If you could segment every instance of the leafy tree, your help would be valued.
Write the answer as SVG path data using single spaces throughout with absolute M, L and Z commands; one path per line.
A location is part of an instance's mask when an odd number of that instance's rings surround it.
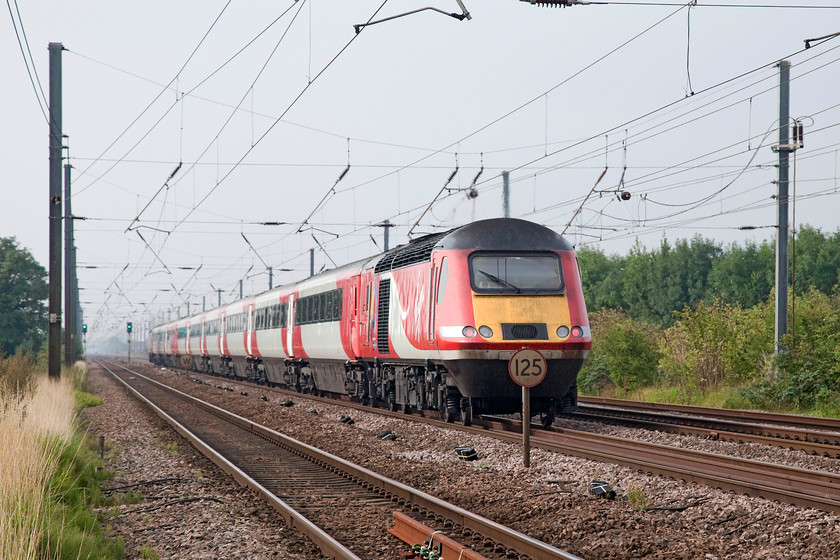
M 825 294 L 830 294 L 840 279 L 840 233 L 836 233 L 830 237 L 826 237 L 820 230 L 807 226 L 803 226 L 796 237 L 795 256 L 791 254 L 791 264 L 796 266 L 792 270 L 792 275 L 795 275 L 796 291 L 797 295 L 806 293 L 813 288 Z
M 582 272 L 587 306 L 592 309 L 599 309 L 604 308 L 619 309 L 623 308 L 622 295 L 624 258 L 616 255 L 606 256 L 599 250 L 583 246 L 578 252 L 578 258 Z
M 0 238 L 0 353 L 11 354 L 20 350 L 30 350 L 37 352 L 46 334 L 47 312 L 45 301 L 48 296 L 47 272 L 34 258 L 28 250 L 19 246 L 15 238 Z
M 772 244 L 765 242 L 759 245 L 749 241 L 743 248 L 733 245 L 713 262 L 709 277 L 709 299 L 717 298 L 725 303 L 748 308 L 767 300 L 775 283 L 775 249 Z

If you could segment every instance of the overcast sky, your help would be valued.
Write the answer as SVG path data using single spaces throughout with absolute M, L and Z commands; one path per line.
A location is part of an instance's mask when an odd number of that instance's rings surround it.
M 760 7 L 687 6 L 667 1 L 655 6 L 624 3 L 547 8 L 516 0 L 463 0 L 473 19 L 461 21 L 430 10 L 355 30 L 353 26 L 429 6 L 460 13 L 456 0 L 155 1 L 9 1 L 0 28 L 3 83 L 0 136 L 3 174 L 0 236 L 14 236 L 46 267 L 48 263 L 48 130 L 42 93 L 48 97 L 48 42 L 63 43 L 63 129 L 73 170 L 72 214 L 86 220 L 75 220 L 82 302 L 92 341 L 124 330 L 125 320 L 158 322 L 166 314 L 209 307 L 238 298 L 241 279 L 245 296 L 268 289 L 267 265 L 274 268 L 274 286 L 308 277 L 312 247 L 317 271 L 378 253 L 383 243 L 382 220 L 392 221 L 391 246 L 415 236 L 502 214 L 501 171 L 511 170 L 511 215 L 549 225 L 576 243 L 623 255 L 636 243 L 649 247 L 698 235 L 726 244 L 774 239 L 776 157 L 770 146 L 778 142 L 778 59 L 791 61 L 791 116 L 804 124 L 806 145 L 795 154 L 795 222 L 833 232 L 839 227 L 838 154 L 840 147 L 840 39 L 817 41 L 806 51 L 804 41 L 840 31 L 840 10 L 833 0 L 763 0 Z

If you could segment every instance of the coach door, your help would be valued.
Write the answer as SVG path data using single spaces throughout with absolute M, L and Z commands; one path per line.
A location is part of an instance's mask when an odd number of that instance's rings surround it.
M 369 356 L 371 347 L 371 324 L 373 316 L 372 306 L 374 302 L 374 297 L 373 290 L 375 277 L 372 273 L 361 277 L 359 298 L 360 300 L 358 318 L 359 342 L 361 355 Z
M 287 316 L 286 335 L 286 355 L 290 358 L 294 357 L 293 340 L 293 335 L 294 319 L 295 315 L 294 310 L 294 294 L 289 295 Z
M 431 267 L 429 284 L 428 321 L 427 338 L 430 344 L 433 344 L 435 340 L 435 323 L 437 314 L 436 310 L 438 306 L 442 305 L 443 297 L 448 279 L 448 262 L 445 256 L 442 257 L 434 256 Z
M 361 315 L 359 307 L 359 300 L 360 276 L 355 276 L 351 279 L 350 290 L 350 296 L 351 308 L 350 321 L 351 325 L 350 332 L 350 342 L 354 358 L 362 356 L 360 341 L 360 327 Z

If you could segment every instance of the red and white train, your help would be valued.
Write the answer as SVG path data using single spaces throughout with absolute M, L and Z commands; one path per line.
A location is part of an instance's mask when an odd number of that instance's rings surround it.
M 540 414 L 544 423 L 552 422 L 557 412 L 572 412 L 576 405 L 576 376 L 592 345 L 577 256 L 569 242 L 552 230 L 524 220 L 501 218 L 479 221 L 438 234 L 429 235 L 386 252 L 218 308 L 155 327 L 149 337 L 149 360 L 156 364 L 292 387 L 304 392 L 348 395 L 364 402 L 377 401 L 403 411 L 437 409 L 445 420 L 471 423 L 473 413 L 509 413 L 521 410 L 521 392 L 508 373 L 509 358 L 524 346 L 541 351 L 547 362 L 546 378 L 530 391 L 532 414 Z

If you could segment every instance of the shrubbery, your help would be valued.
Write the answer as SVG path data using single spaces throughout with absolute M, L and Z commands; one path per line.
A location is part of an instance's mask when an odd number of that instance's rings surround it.
M 785 351 L 775 356 L 773 292 L 775 251 L 772 242 L 724 248 L 700 237 L 671 244 L 665 239 L 655 251 L 636 246 L 627 256 L 607 256 L 596 250 L 585 248 L 578 250 L 593 336 L 593 349 L 579 376 L 578 386 L 583 393 L 625 395 L 641 398 L 656 391 L 654 398 L 770 409 L 798 410 L 840 416 L 840 232 L 829 235 L 805 225 L 797 233 L 795 285 L 789 292 L 789 333 L 783 341 Z
M 764 302 L 747 309 L 719 301 L 701 302 L 694 308 L 675 313 L 676 322 L 666 329 L 660 330 L 644 322 L 632 320 L 620 311 L 603 310 L 589 314 L 593 336 L 593 347 L 589 360 L 579 374 L 578 387 L 586 394 L 642 395 L 645 388 L 657 387 L 660 399 L 670 386 L 679 390 L 670 396 L 684 402 L 699 402 L 715 391 L 734 389 L 727 402 L 735 406 L 782 410 L 796 410 L 840 416 L 840 293 L 827 294 L 813 290 L 795 299 L 795 309 L 790 318 L 791 332 L 784 338 L 785 352 L 774 356 L 774 311 L 772 302 Z
M 657 380 L 657 367 L 661 357 L 656 343 L 657 329 L 653 326 L 629 319 L 622 311 L 604 309 L 589 316 L 592 328 L 593 348 L 590 359 L 584 366 L 578 378 L 578 387 L 585 393 L 600 392 L 610 387 L 625 392 L 650 385 Z

